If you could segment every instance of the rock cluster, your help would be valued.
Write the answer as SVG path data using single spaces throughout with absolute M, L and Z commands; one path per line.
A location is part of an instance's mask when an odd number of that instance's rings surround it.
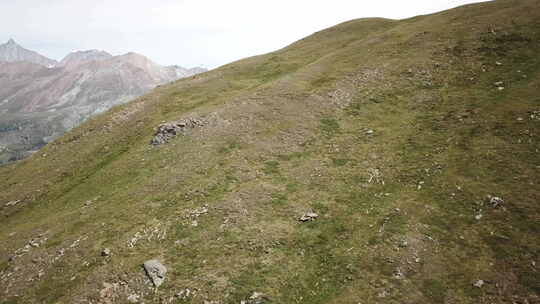
M 186 300 L 192 297 L 197 293 L 198 289 L 194 289 L 187 288 L 175 294 L 176 298 L 183 300 Z
M 159 125 L 156 133 L 154 137 L 151 142 L 152 145 L 159 145 L 167 143 L 171 139 L 179 134 L 183 134 L 186 130 L 194 128 L 204 126 L 205 122 L 199 119 L 193 118 L 188 118 L 183 120 L 172 122 L 164 123 Z
M 530 118 L 531 120 L 535 120 L 540 121 L 540 110 L 536 110 L 534 111 L 530 111 L 529 114 L 530 114 Z

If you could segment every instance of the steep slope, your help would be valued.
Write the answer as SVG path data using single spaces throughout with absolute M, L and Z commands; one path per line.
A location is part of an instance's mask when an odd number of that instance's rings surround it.
M 212 71 L 157 88 L 153 92 L 87 121 L 28 159 L 0 169 L 2 215 L 0 226 L 0 300 L 5 303 L 123 303 L 137 300 L 141 303 L 438 303 L 534 303 L 539 301 L 539 168 L 540 10 L 540 0 L 499 0 L 405 20 L 364 19 L 351 21 L 315 34 L 277 52 L 242 60 Z M 149 259 L 159 259 L 168 269 L 163 285 L 154 289 L 141 266 Z M 185 129 L 156 147 L 150 143 L 162 122 L 182 121 L 159 130 Z M 319 215 L 312 221 L 300 222 L 299 217 L 311 211 Z M 249 299 L 256 291 L 266 295 L 264 299 Z
M 102 51 L 91 50 L 71 53 L 55 68 L 47 68 L 26 62 L 0 63 L 0 136 L 0 164 L 26 157 L 30 151 L 34 151 L 83 121 L 116 105 L 124 103 L 145 93 L 159 85 L 185 76 L 179 75 L 168 67 L 161 66 L 141 55 L 131 53 L 119 56 L 114 56 Z
M 58 63 L 54 60 L 50 59 L 35 52 L 24 48 L 19 45 L 11 38 L 9 41 L 3 44 L 0 44 L 0 61 L 9 62 L 13 62 L 24 61 L 33 63 L 41 65 L 47 67 L 51 67 Z

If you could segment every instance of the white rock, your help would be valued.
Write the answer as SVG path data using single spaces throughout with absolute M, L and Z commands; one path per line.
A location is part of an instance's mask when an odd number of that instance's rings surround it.
M 489 203 L 494 207 L 496 207 L 504 203 L 504 200 L 502 198 L 494 196 L 488 195 Z
M 483 280 L 477 280 L 477 281 L 473 283 L 473 286 L 478 288 L 482 288 L 485 283 Z
M 303 222 L 311 221 L 315 220 L 318 216 L 319 215 L 314 212 L 308 212 L 304 214 L 298 219 Z
M 127 301 L 130 303 L 138 303 L 139 301 L 140 296 L 136 294 L 132 294 L 127 297 Z
M 110 256 L 111 252 L 109 248 L 104 248 L 101 253 L 101 255 L 105 257 Z

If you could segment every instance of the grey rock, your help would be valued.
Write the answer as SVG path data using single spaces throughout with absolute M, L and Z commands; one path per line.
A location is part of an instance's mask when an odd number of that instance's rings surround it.
M 478 288 L 482 288 L 485 283 L 483 280 L 477 280 L 477 281 L 473 283 L 473 286 Z
M 540 110 L 536 110 L 534 111 L 530 111 L 529 114 L 531 116 L 529 116 L 531 120 L 535 120 L 540 121 Z
M 4 206 L 13 206 L 19 203 L 20 202 L 22 201 L 19 200 L 14 200 L 16 201 L 11 201 L 5 204 L 7 205 Z
M 498 206 L 503 204 L 504 202 L 504 200 L 502 198 L 494 196 L 488 195 L 488 200 L 492 207 L 498 207 Z
M 267 298 L 263 293 L 257 292 L 253 292 L 253 293 L 247 300 L 243 300 L 239 303 L 244 304 L 264 304 L 267 299 Z
M 158 287 L 164 282 L 166 273 L 167 272 L 167 268 L 157 260 L 153 259 L 155 260 L 149 260 L 144 263 L 144 268 L 148 276 L 151 280 L 155 287 Z
M 151 142 L 152 145 L 161 145 L 167 143 L 171 139 L 176 136 L 180 134 L 184 134 L 188 129 L 204 126 L 205 122 L 202 120 L 194 118 L 188 118 L 183 120 L 172 122 L 164 123 L 158 126 L 156 133 L 153 138 Z
M 108 248 L 104 248 L 101 253 L 101 254 L 103 257 L 107 257 L 111 255 L 111 250 Z
M 318 216 L 318 214 L 314 212 L 311 211 L 304 214 L 299 218 L 300 221 L 305 222 L 310 221 L 314 221 Z

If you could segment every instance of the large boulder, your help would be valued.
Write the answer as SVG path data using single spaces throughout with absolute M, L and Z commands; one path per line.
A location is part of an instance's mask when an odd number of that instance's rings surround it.
M 144 268 L 148 276 L 151 280 L 155 287 L 159 287 L 163 282 L 165 280 L 165 276 L 167 271 L 167 268 L 157 260 L 153 259 L 155 260 L 149 260 L 144 263 Z

